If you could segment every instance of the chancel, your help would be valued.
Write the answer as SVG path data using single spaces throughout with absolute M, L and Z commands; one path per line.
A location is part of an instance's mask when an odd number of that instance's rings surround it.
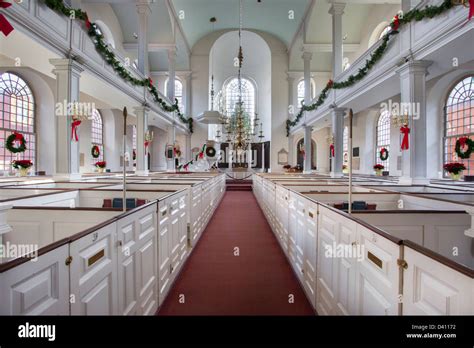
M 344 316 L 474 315 L 474 158 L 474 1 L 430 0 L 44 0 L 0 1 L 0 315 L 73 316 L 115 315 L 200 316 Z M 55 338 L 54 327 L 24 324 L 22 336 Z

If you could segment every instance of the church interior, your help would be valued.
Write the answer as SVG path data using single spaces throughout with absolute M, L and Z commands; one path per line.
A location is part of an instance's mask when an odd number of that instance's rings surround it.
M 474 0 L 1 0 L 0 12 L 0 316 L 315 316 L 474 316 L 474 23 Z

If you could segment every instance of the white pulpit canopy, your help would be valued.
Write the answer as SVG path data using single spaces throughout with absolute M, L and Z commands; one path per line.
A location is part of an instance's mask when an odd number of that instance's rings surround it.
M 206 124 L 221 124 L 223 116 L 220 112 L 216 111 L 208 110 L 210 111 L 205 111 L 197 116 L 196 119 L 198 122 Z

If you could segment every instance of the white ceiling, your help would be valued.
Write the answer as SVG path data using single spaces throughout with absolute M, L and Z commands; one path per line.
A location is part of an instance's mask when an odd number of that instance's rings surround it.
M 177 48 L 177 70 L 189 70 L 189 55 L 196 43 L 211 32 L 213 28 L 209 20 L 212 16 L 218 19 L 214 26 L 214 30 L 238 29 L 239 25 L 239 0 L 151 0 L 148 33 L 149 42 L 157 47 L 168 47 L 175 43 Z M 259 0 L 243 0 L 243 28 L 267 32 L 279 39 L 291 50 L 289 70 L 303 70 L 301 52 L 304 44 L 331 44 L 331 16 L 328 12 L 332 2 L 336 0 Z M 343 17 L 343 34 L 347 36 L 345 43 L 358 45 L 365 50 L 367 31 L 372 30 L 373 23 L 389 20 L 395 14 L 394 10 L 400 7 L 401 0 L 337 0 L 339 2 L 347 2 Z M 124 45 L 128 50 L 136 50 L 137 39 L 133 35 L 138 32 L 138 17 L 136 9 L 136 0 L 83 0 L 84 3 L 107 3 L 111 5 L 122 30 Z M 312 45 L 315 49 L 311 65 L 312 71 L 331 71 L 331 52 L 327 50 L 318 51 L 318 45 Z M 151 71 L 168 71 L 168 60 L 166 50 L 159 48 L 149 52 L 150 67 Z M 307 13 L 306 38 L 302 35 L 302 22 Z M 289 14 L 295 14 L 290 19 Z

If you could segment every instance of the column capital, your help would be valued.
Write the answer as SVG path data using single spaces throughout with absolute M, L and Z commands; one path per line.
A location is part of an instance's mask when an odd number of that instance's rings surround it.
M 328 13 L 334 16 L 340 16 L 344 14 L 344 9 L 346 8 L 346 4 L 342 2 L 333 2 L 330 9 L 329 9 Z
M 152 11 L 151 12 L 150 1 L 148 0 L 138 0 L 136 4 L 138 14 L 149 15 Z
M 334 16 L 335 15 L 340 15 L 344 14 L 344 10 L 346 5 L 345 3 L 341 3 L 333 2 L 328 12 L 330 14 Z
M 53 58 L 55 59 L 50 59 L 49 62 L 54 66 L 53 73 L 55 73 L 67 71 L 71 70 L 72 73 L 79 75 L 84 71 L 84 69 L 82 65 L 76 61 L 71 59 L 63 58 Z
M 151 109 L 147 106 L 138 106 L 133 108 L 134 113 L 138 115 L 138 114 L 142 114 L 149 113 Z
M 398 67 L 396 70 L 397 73 L 402 76 L 411 73 L 418 73 L 427 74 L 427 70 L 428 68 L 432 63 L 432 61 L 420 60 L 411 60 Z
M 347 108 L 340 107 L 336 107 L 332 109 L 332 113 L 336 116 L 339 116 L 344 117 L 346 113 L 347 109 Z
M 312 59 L 313 53 L 308 51 L 304 51 L 302 55 L 302 59 L 306 61 L 310 61 Z

